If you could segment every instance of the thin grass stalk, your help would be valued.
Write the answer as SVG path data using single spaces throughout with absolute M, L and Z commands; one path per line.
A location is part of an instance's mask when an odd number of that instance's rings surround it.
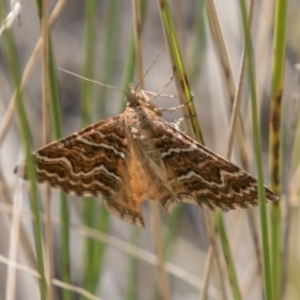
M 230 64 L 228 54 L 222 32 L 220 24 L 218 18 L 215 5 L 213 0 L 207 0 L 205 1 L 208 18 L 213 35 L 214 40 L 216 43 L 217 47 L 216 47 L 222 67 L 223 75 L 229 99 L 230 109 L 232 112 L 236 92 L 236 88 L 233 77 L 233 73 Z M 240 111 L 238 111 L 235 130 L 237 143 L 237 148 L 242 164 L 243 168 L 247 170 L 249 166 L 249 160 L 248 158 L 245 137 L 245 132 Z
M 49 37 L 48 16 L 49 6 L 48 1 L 41 1 L 37 0 L 38 17 L 40 16 L 41 29 L 42 41 L 42 97 L 43 119 L 43 143 L 46 144 L 49 142 L 49 118 L 48 114 L 49 100 L 49 94 L 50 84 L 49 79 L 50 75 L 49 66 L 49 53 L 51 52 L 49 48 L 50 42 Z M 51 300 L 54 299 L 54 291 L 52 283 L 53 273 L 53 259 L 54 261 L 52 246 L 52 233 L 51 218 L 50 187 L 46 186 L 44 190 L 44 195 L 46 214 L 45 228 L 46 246 L 46 260 L 48 263 L 48 267 L 47 274 L 48 272 L 47 289 L 47 299 Z
M 229 132 L 227 152 L 226 156 L 228 160 L 231 155 L 233 144 L 233 134 L 236 129 L 237 125 L 239 125 L 240 133 L 244 130 L 243 129 L 241 121 L 240 110 L 241 94 L 244 75 L 245 65 L 245 46 L 243 50 L 240 67 L 238 87 L 235 94 L 232 109 L 232 115 L 231 119 Z M 241 299 L 242 297 L 234 265 L 231 254 L 229 243 L 225 234 L 223 219 L 221 213 L 217 211 L 216 216 L 216 223 L 220 225 L 218 227 L 222 244 L 226 259 L 226 263 L 228 268 L 228 273 L 230 281 L 232 287 L 233 295 L 235 299 Z M 249 27 L 252 22 L 253 8 L 253 0 L 250 4 L 249 15 Z M 243 153 L 240 148 L 240 153 L 242 157 L 246 157 Z M 234 83 L 230 79 L 229 83 L 229 87 Z M 252 231 L 255 230 L 254 224 L 251 225 Z M 254 239 L 254 243 L 257 241 Z M 239 119 L 239 123 L 237 122 Z
M 254 60 L 254 54 L 252 49 L 252 45 L 249 25 L 247 15 L 247 10 L 245 1 L 239 0 L 242 22 L 245 42 L 245 46 L 247 61 L 247 68 L 251 100 L 251 110 L 252 122 L 253 138 L 255 154 L 255 160 L 257 169 L 258 185 L 259 208 L 261 225 L 262 246 L 263 252 L 263 264 L 264 286 L 264 291 L 266 300 L 272 300 L 272 288 L 271 267 L 269 255 L 269 238 L 267 218 L 265 196 L 265 192 L 263 180 L 263 172 L 261 140 L 259 126 L 257 108 L 256 88 L 255 83 Z
M 233 112 L 233 117 L 230 130 L 227 154 L 228 159 L 231 151 L 233 138 L 231 138 L 234 129 L 237 134 L 237 138 L 240 142 L 237 144 L 242 163 L 244 168 L 248 169 L 248 162 L 246 148 L 240 146 L 246 145 L 244 137 L 244 128 L 241 119 L 238 102 L 240 95 L 235 93 L 235 87 L 227 53 L 216 11 L 213 1 L 206 1 L 206 6 L 212 30 L 218 47 L 220 59 L 222 63 L 228 93 Z M 242 297 L 233 261 L 230 248 L 225 229 L 223 218 L 220 212 L 217 212 L 215 216 L 216 222 L 220 236 L 228 270 L 228 274 L 234 298 L 239 300 Z M 234 106 L 236 102 L 236 106 Z
M 222 247 L 226 262 L 227 268 L 227 273 L 230 283 L 232 291 L 233 297 L 236 300 L 241 300 L 242 298 L 239 285 L 237 276 L 231 251 L 225 228 L 223 217 L 221 212 L 217 211 L 215 214 L 215 220 L 220 238 Z
M 21 197 L 15 199 L 12 209 L 11 227 L 10 228 L 11 233 L 9 238 L 8 247 L 8 261 L 12 262 L 16 262 L 18 260 L 19 244 L 19 233 L 21 226 L 21 215 L 22 205 L 23 201 Z M 16 298 L 17 286 L 18 271 L 15 267 L 7 265 L 7 271 L 2 273 L 4 277 L 6 272 L 6 283 L 4 295 L 5 295 L 5 300 L 10 300 Z M 1 173 L 0 175 L 0 181 L 2 185 L 1 178 Z M 0 212 L 3 213 L 3 211 Z M 1 222 L 2 225 L 2 219 Z
M 239 68 L 238 83 L 236 88 L 232 105 L 232 111 L 231 115 L 230 126 L 228 136 L 228 141 L 226 157 L 229 160 L 232 152 L 234 133 L 237 127 L 242 125 L 242 123 L 238 123 L 239 120 L 241 122 L 240 108 L 241 104 L 242 93 L 245 74 L 246 60 L 245 47 L 244 43 L 243 47 L 240 64 Z M 250 0 L 249 5 L 248 22 L 250 28 L 252 25 L 255 0 Z M 240 128 L 244 135 L 244 128 L 240 127 Z M 244 155 L 241 157 L 245 157 L 248 155 Z
M 195 108 L 193 102 L 193 97 L 184 64 L 176 33 L 172 19 L 169 6 L 168 1 L 164 0 L 158 0 L 158 4 L 162 23 L 162 27 L 164 32 L 166 43 L 168 47 L 172 68 L 173 69 L 175 82 L 179 100 L 180 100 L 181 104 L 186 104 L 183 108 L 183 114 L 191 116 L 191 119 L 186 118 L 184 119 L 186 132 L 191 136 L 195 137 L 196 140 L 203 143 L 203 139 L 198 118 L 196 117 L 196 113 Z
M 48 0 L 43 1 L 42 9 L 41 26 L 42 28 L 41 33 L 43 41 L 42 46 L 42 97 L 43 119 L 43 144 L 47 144 L 49 141 L 49 117 L 48 113 L 49 103 L 49 80 L 48 76 L 49 54 L 49 47 L 48 43 L 49 35 L 48 19 L 49 9 L 49 5 Z M 47 184 L 44 188 L 45 212 L 45 248 L 47 267 L 47 300 L 54 300 L 54 288 L 51 281 L 54 276 L 54 267 L 53 260 L 54 262 L 53 245 L 52 235 L 51 214 L 51 209 L 50 188 Z
M 203 284 L 203 289 L 201 292 L 200 298 L 202 299 L 206 299 L 207 295 L 208 284 L 210 268 L 207 266 L 212 263 L 211 260 L 214 259 L 215 261 L 218 273 L 220 288 L 221 292 L 221 296 L 223 300 L 227 300 L 228 299 L 226 291 L 224 278 L 223 271 L 221 265 L 220 259 L 219 250 L 216 243 L 216 235 L 217 233 L 214 227 L 212 219 L 212 214 L 209 210 L 204 210 L 204 215 L 206 223 L 208 235 L 210 240 L 210 247 L 212 247 L 213 252 L 207 254 L 206 264 L 205 269 L 208 273 L 203 275 L 205 276 Z
M 287 204 L 283 206 L 282 213 L 283 235 L 283 239 L 282 271 L 282 299 L 290 299 L 294 289 L 295 298 L 300 298 L 300 287 L 295 275 L 300 268 L 300 241 L 298 233 L 298 229 L 300 224 L 300 212 L 299 208 L 300 190 L 299 184 L 300 180 L 300 117 L 299 113 L 300 105 L 300 64 L 296 64 L 294 72 L 295 79 L 294 81 L 293 102 L 298 104 L 294 107 L 294 114 L 292 123 L 294 130 L 294 136 L 291 159 L 291 168 L 290 172 L 291 176 L 288 187 L 288 192 L 286 198 L 281 199 Z M 291 255 L 296 253 L 296 255 Z
M 239 74 L 238 78 L 239 78 L 235 97 L 230 125 L 228 137 L 227 153 L 226 156 L 229 160 L 233 145 L 233 140 L 236 120 L 237 116 L 236 112 L 240 109 L 241 95 L 245 71 L 246 62 L 245 49 L 245 45 L 243 48 L 241 61 Z M 248 219 L 251 234 L 255 249 L 256 257 L 257 257 L 258 271 L 260 276 L 262 275 L 261 258 L 261 248 L 259 242 L 259 236 L 256 224 L 255 213 L 253 209 L 249 208 L 246 212 Z M 251 23 L 253 8 L 254 7 L 253 2 L 255 2 L 251 0 L 249 10 L 249 22 Z M 248 166 L 248 161 L 247 164 Z
M 200 295 L 199 300 L 206 300 L 207 298 L 208 289 L 209 285 L 209 277 L 210 277 L 213 264 L 214 251 L 212 244 L 210 244 L 208 249 L 206 261 L 207 262 L 205 265 L 203 277 L 203 283 Z
M 245 44 L 243 47 L 240 64 L 239 71 L 237 87 L 234 98 L 231 117 L 227 143 L 228 141 L 227 148 L 226 158 L 230 159 L 231 154 L 233 146 L 234 134 L 236 129 L 237 121 L 240 116 L 238 112 L 240 112 L 241 99 L 245 74 L 246 61 L 245 48 Z M 246 212 L 248 217 L 249 225 L 255 249 L 257 260 L 259 275 L 261 276 L 262 271 L 261 262 L 261 251 L 259 243 L 258 232 L 257 227 L 255 221 L 254 211 L 251 207 Z M 251 28 L 253 18 L 254 4 L 255 4 L 254 0 L 251 0 L 249 4 L 249 14 L 248 12 L 249 25 Z M 248 161 L 246 165 L 249 165 Z
M 56 69 L 53 52 L 51 44 L 51 40 L 49 40 L 49 57 L 48 61 L 49 65 L 48 70 L 49 88 L 50 108 L 51 130 L 53 137 L 56 140 L 62 137 L 62 132 L 61 125 L 62 121 L 60 105 L 60 97 Z M 69 214 L 67 198 L 66 193 L 60 192 L 59 200 L 60 206 L 60 218 L 61 224 L 60 228 L 61 244 L 61 272 L 62 280 L 67 284 L 71 283 L 71 276 L 70 271 L 71 261 L 70 257 L 69 234 Z M 63 0 L 65 1 L 61 1 L 61 6 L 57 5 L 53 11 L 51 16 L 49 20 L 49 26 L 54 23 L 59 16 L 63 8 L 67 1 Z M 62 293 L 62 300 L 72 300 L 72 293 L 68 290 L 64 289 Z
M 5 43 L 6 59 L 11 75 L 13 85 L 14 85 L 16 97 L 16 108 L 19 124 L 19 128 L 25 155 L 25 164 L 30 186 L 30 192 L 29 197 L 32 211 L 34 215 L 33 226 L 34 238 L 38 269 L 40 276 L 39 282 L 40 298 L 42 300 L 46 299 L 47 290 L 43 249 L 43 242 L 41 224 L 39 209 L 39 202 L 36 181 L 36 176 L 33 158 L 31 154 L 31 137 L 29 125 L 23 101 L 23 97 L 21 87 L 21 81 L 18 63 L 18 57 L 14 41 L 9 30 L 4 33 Z M 4 9 L 2 1 L 0 4 L 0 15 L 4 16 Z
M 257 274 L 254 274 L 255 277 L 259 277 L 260 286 L 262 298 L 264 294 L 263 289 L 263 276 L 262 271 L 263 273 L 262 266 L 262 252 L 261 248 L 259 231 L 257 221 L 256 213 L 255 208 L 248 208 L 246 214 L 247 212 L 247 215 L 248 221 L 250 225 L 249 227 L 255 249 L 254 248 L 257 261 Z M 247 295 L 244 289 L 243 291 L 243 295 Z
M 84 39 L 85 51 L 83 73 L 84 78 L 93 78 L 95 55 L 95 42 L 96 38 L 95 34 L 96 32 L 97 4 L 98 0 L 92 0 L 87 2 L 86 1 L 85 12 L 85 30 Z M 91 107 L 93 84 L 87 80 L 83 80 L 81 86 L 81 103 L 80 101 L 81 109 L 80 107 L 81 115 L 81 126 L 86 127 L 92 123 L 91 111 Z
M 173 210 L 171 215 L 168 216 L 167 221 L 167 227 L 168 229 L 164 237 L 165 252 L 165 256 L 168 260 L 172 260 L 173 253 L 175 248 L 175 242 L 176 242 L 180 225 L 181 208 L 177 206 L 177 208 Z M 174 1 L 173 6 L 175 11 L 174 18 L 177 24 L 177 31 L 180 42 L 180 44 L 185 45 L 187 44 L 187 37 L 184 28 L 185 24 L 184 23 L 183 12 L 182 10 L 183 8 L 180 1 Z M 203 24 L 203 18 L 197 18 L 198 23 L 194 29 L 198 31 L 201 27 L 203 30 L 203 26 L 198 26 L 201 24 L 198 22 L 202 22 L 201 25 Z M 196 52 L 195 50 L 196 55 L 194 56 L 192 55 L 193 58 L 201 53 L 198 48 Z M 190 67 L 197 68 L 198 64 L 194 64 Z M 203 8 L 203 3 L 201 2 L 199 6 Z M 199 43 L 195 42 L 195 49 L 197 44 L 199 47 Z M 196 38 L 199 36 L 195 33 L 194 37 Z
M 134 42 L 135 46 L 136 62 L 136 70 L 138 81 L 139 84 L 141 89 L 144 89 L 144 73 L 143 69 L 142 50 L 142 30 L 141 9 L 141 5 L 139 0 L 133 0 L 131 1 L 132 5 L 133 25 Z
M 272 83 L 271 108 L 270 117 L 270 145 L 269 143 L 270 159 L 271 187 L 276 194 L 280 195 L 281 191 L 282 143 L 282 123 L 281 119 L 282 113 L 282 100 L 284 80 L 285 57 L 286 41 L 286 29 L 287 7 L 287 1 L 283 0 L 278 0 L 276 3 L 275 20 L 275 25 L 273 51 L 274 55 L 273 60 Z M 280 203 L 279 201 L 272 204 L 271 211 L 271 257 L 272 267 L 273 299 L 277 300 L 281 299 L 282 294 L 281 290 L 282 286 L 282 268 L 281 264 L 282 260 L 281 251 L 281 216 Z
M 133 256 L 129 256 L 128 263 L 128 269 L 126 275 L 127 280 L 125 294 L 124 300 L 132 300 L 137 299 L 137 294 L 138 290 L 137 289 L 139 281 L 138 274 L 138 264 L 139 262 L 137 258 Z M 131 230 L 130 235 L 130 244 L 133 245 L 137 245 L 139 240 L 140 234 L 140 229 L 137 227 L 135 227 Z
M 51 131 L 54 139 L 56 140 L 62 137 L 62 130 L 61 125 L 62 121 L 60 103 L 60 97 L 57 77 L 56 70 L 51 44 L 51 40 L 49 40 L 49 87 L 50 105 Z M 60 206 L 60 216 L 61 224 L 60 228 L 61 246 L 61 270 L 62 280 L 67 283 L 71 283 L 70 267 L 71 265 L 70 255 L 69 236 L 69 213 L 67 197 L 64 192 L 60 192 L 59 200 Z M 63 290 L 63 300 L 68 300 L 72 299 L 72 293 L 68 290 Z

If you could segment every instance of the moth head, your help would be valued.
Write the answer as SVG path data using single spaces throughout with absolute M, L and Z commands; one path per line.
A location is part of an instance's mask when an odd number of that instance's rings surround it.
M 161 112 L 160 111 L 156 105 L 148 98 L 146 93 L 145 93 L 142 89 L 140 93 L 136 92 L 135 88 L 132 83 L 129 86 L 130 90 L 127 96 L 127 102 L 126 106 L 129 107 L 142 107 L 152 111 L 156 113 L 157 115 L 162 116 Z
M 144 94 L 136 92 L 135 88 L 131 83 L 129 86 L 130 90 L 127 96 L 127 107 L 135 107 L 143 105 L 147 100 L 147 99 Z

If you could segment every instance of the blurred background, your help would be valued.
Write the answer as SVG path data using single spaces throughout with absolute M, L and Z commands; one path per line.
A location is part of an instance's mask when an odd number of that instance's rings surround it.
M 49 201 L 45 185 L 38 185 L 38 206 L 35 207 L 30 185 L 12 174 L 16 165 L 25 159 L 23 131 L 28 127 L 31 136 L 27 140 L 32 152 L 48 142 L 70 134 L 98 120 L 123 112 L 125 105 L 124 94 L 66 73 L 62 69 L 126 91 L 130 82 L 137 83 L 136 69 L 139 62 L 144 72 L 150 68 L 144 79 L 145 89 L 155 93 L 168 83 L 173 74 L 168 47 L 158 56 L 166 42 L 161 18 L 162 10 L 158 3 L 163 1 L 141 1 L 141 38 L 137 41 L 141 47 L 142 64 L 137 59 L 134 37 L 134 1 L 103 0 L 71 1 L 64 0 L 56 1 L 48 0 L 51 26 L 49 33 L 50 64 L 49 71 L 52 75 L 49 98 L 56 100 L 56 105 L 43 109 L 42 77 L 41 26 L 39 1 L 22 1 L 19 18 L 0 37 L 0 295 L 0 299 L 146 299 L 264 299 L 263 265 L 260 227 L 261 221 L 258 208 L 233 211 L 223 214 L 223 218 L 235 272 L 228 271 L 228 260 L 224 258 L 224 242 L 216 235 L 215 250 L 210 242 L 207 225 L 207 218 L 214 222 L 214 214 L 186 203 L 169 215 L 158 205 L 161 217 L 161 237 L 155 233 L 149 201 L 144 201 L 142 208 L 147 228 L 141 229 L 107 213 L 101 199 L 66 196 L 52 188 Z M 240 68 L 244 39 L 239 1 L 169 0 L 168 4 L 194 100 L 194 104 L 206 146 L 224 157 L 227 153 L 232 103 L 240 77 Z M 279 293 L 268 299 L 300 299 L 299 274 L 300 270 L 299 209 L 299 117 L 300 81 L 299 55 L 300 25 L 299 21 L 300 5 L 299 0 L 290 0 L 285 16 L 281 16 L 287 37 L 281 36 L 285 50 L 283 69 L 281 116 L 281 130 L 280 187 L 281 201 L 277 210 L 278 242 L 279 256 L 274 261 L 280 264 Z M 282 1 L 253 1 L 252 32 L 256 91 L 265 183 L 270 184 L 269 150 L 270 112 L 272 98 L 273 72 L 276 61 L 273 48 L 276 19 L 276 8 Z M 234 132 L 234 147 L 230 160 L 256 177 L 256 166 L 254 154 L 250 93 L 246 69 L 242 79 L 240 112 L 242 129 Z M 157 106 L 165 108 L 178 106 L 178 99 L 157 97 L 154 101 Z M 1 27 L 10 10 L 10 1 L 0 0 L 0 13 Z M 164 118 L 173 123 L 183 115 L 179 109 L 174 112 L 164 112 Z M 164 94 L 176 95 L 177 91 L 173 82 L 164 90 Z M 20 93 L 15 97 L 17 83 L 26 77 Z M 270 230 L 273 226 L 271 206 L 267 204 Z M 218 24 L 221 31 L 224 49 L 217 35 Z M 19 103 L 23 103 L 25 120 L 22 115 Z M 44 267 L 46 280 L 40 275 Z M 46 135 L 45 124 L 50 126 Z M 231 275 L 238 281 L 233 284 Z M 37 210 L 40 218 L 37 223 Z

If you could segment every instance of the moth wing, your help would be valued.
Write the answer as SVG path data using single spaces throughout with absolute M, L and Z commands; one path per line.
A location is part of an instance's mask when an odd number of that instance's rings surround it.
M 219 208 L 224 211 L 238 207 L 246 208 L 258 204 L 257 181 L 249 174 L 229 161 L 196 142 L 186 135 L 178 130 L 171 124 L 165 121 L 161 118 L 157 118 L 153 124 L 152 129 L 156 134 L 153 140 L 155 147 L 159 150 L 166 169 L 169 181 L 175 193 L 181 201 L 195 204 L 212 209 Z M 277 201 L 278 197 L 265 186 L 266 197 L 267 201 Z

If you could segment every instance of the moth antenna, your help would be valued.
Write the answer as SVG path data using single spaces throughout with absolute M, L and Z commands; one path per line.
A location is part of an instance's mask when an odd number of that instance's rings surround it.
M 146 76 L 149 72 L 150 70 L 156 62 L 162 53 L 166 46 L 164 44 L 163 46 L 154 60 L 148 68 L 142 78 L 137 84 L 135 88 L 135 91 L 141 83 L 141 82 Z
M 126 95 L 128 94 L 124 91 L 116 87 L 99 82 L 82 76 L 67 70 L 62 68 L 57 68 L 57 69 L 62 71 L 66 73 L 74 76 L 87 81 L 93 83 L 97 84 L 104 87 L 110 88 L 110 89 L 118 91 Z

